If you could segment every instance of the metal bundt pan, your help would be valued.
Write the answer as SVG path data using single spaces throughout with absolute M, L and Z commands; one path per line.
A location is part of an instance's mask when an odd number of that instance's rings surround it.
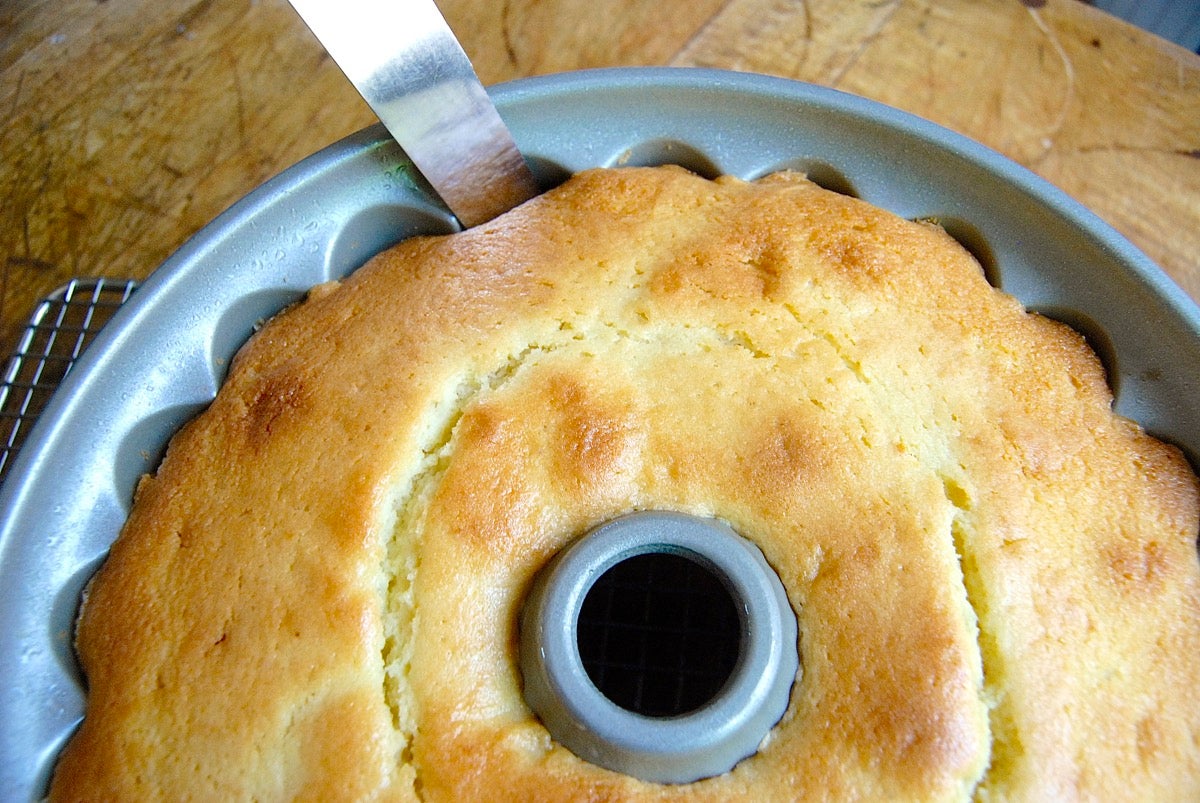
M 0 494 L 0 708 L 0 789 L 16 800 L 42 795 L 56 755 L 83 713 L 85 691 L 70 642 L 80 592 L 127 516 L 136 479 L 154 468 L 171 433 L 213 399 L 233 353 L 259 321 L 302 296 L 311 285 L 347 274 L 375 252 L 411 234 L 452 232 L 455 221 L 426 191 L 400 150 L 378 125 L 334 144 L 261 186 L 216 219 L 161 266 L 108 325 L 63 384 L 28 439 Z M 675 162 L 707 175 L 729 173 L 749 179 L 785 167 L 806 170 L 818 183 L 847 192 L 908 218 L 936 218 L 981 259 L 992 281 L 1034 309 L 1080 328 L 1105 360 L 1120 411 L 1197 459 L 1200 450 L 1200 309 L 1147 258 L 1101 220 L 1043 180 L 972 141 L 897 110 L 835 91 L 778 79 L 703 70 L 634 69 L 575 73 L 520 81 L 494 88 L 493 97 L 540 180 L 548 186 L 585 167 Z

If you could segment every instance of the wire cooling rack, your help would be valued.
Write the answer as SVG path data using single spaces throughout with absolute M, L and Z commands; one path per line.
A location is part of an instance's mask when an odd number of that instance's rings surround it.
M 624 709 L 652 717 L 668 717 L 690 713 L 716 697 L 732 673 L 741 651 L 741 627 L 735 602 L 716 576 L 693 560 L 680 555 L 654 552 L 626 559 L 603 574 L 587 593 L 579 613 L 577 636 L 581 659 L 588 675 L 604 695 Z
M 96 278 L 77 278 L 70 281 L 42 300 L 35 309 L 7 365 L 0 388 L 0 482 L 4 476 L 32 427 L 56 389 L 96 334 L 137 288 L 136 281 Z

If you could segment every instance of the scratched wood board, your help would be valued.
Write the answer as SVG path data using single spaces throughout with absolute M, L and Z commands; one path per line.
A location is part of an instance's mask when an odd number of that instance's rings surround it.
M 974 138 L 1041 174 L 1101 215 L 1162 265 L 1195 298 L 1200 298 L 1200 57 L 1135 29 L 1082 4 L 950 1 L 865 3 L 856 19 L 838 12 L 845 4 L 831 0 L 800 3 L 733 0 L 674 60 L 676 64 L 735 66 L 739 69 L 783 75 L 836 87 L 911 111 Z

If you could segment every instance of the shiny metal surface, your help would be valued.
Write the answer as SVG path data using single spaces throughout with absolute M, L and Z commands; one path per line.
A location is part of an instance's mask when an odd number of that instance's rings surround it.
M 290 0 L 292 5 L 433 188 L 466 228 L 485 222 L 538 193 L 537 184 L 463 50 L 433 0 Z
M 782 584 L 758 547 L 720 521 L 667 511 L 642 511 L 609 520 L 557 554 L 538 576 L 522 610 L 520 659 L 525 698 L 555 740 L 589 762 L 654 783 L 689 783 L 729 771 L 741 760 L 755 753 L 765 736 L 784 714 L 799 671 L 796 618 Z M 687 557 L 712 574 L 727 589 L 741 618 L 739 656 L 731 676 L 717 694 L 697 710 L 669 716 L 649 716 L 627 709 L 607 697 L 587 675 L 578 638 L 584 600 L 603 573 L 629 558 L 656 553 Z M 638 628 L 661 638 L 647 617 L 639 619 Z M 679 621 L 676 632 L 687 630 Z

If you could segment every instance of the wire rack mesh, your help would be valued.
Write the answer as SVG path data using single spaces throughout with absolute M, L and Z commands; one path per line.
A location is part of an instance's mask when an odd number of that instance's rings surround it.
M 734 601 L 715 575 L 686 557 L 665 553 L 648 553 L 622 561 L 599 578 L 585 597 L 579 616 L 577 634 L 581 660 L 590 678 L 604 695 L 621 707 L 650 717 L 669 717 L 692 712 L 716 696 L 730 676 L 740 653 L 741 627 Z
M 77 278 L 70 281 L 42 300 L 35 309 L 6 367 L 0 387 L 0 482 L 4 478 L 33 425 L 60 384 L 96 334 L 136 289 L 136 281 L 95 278 Z

